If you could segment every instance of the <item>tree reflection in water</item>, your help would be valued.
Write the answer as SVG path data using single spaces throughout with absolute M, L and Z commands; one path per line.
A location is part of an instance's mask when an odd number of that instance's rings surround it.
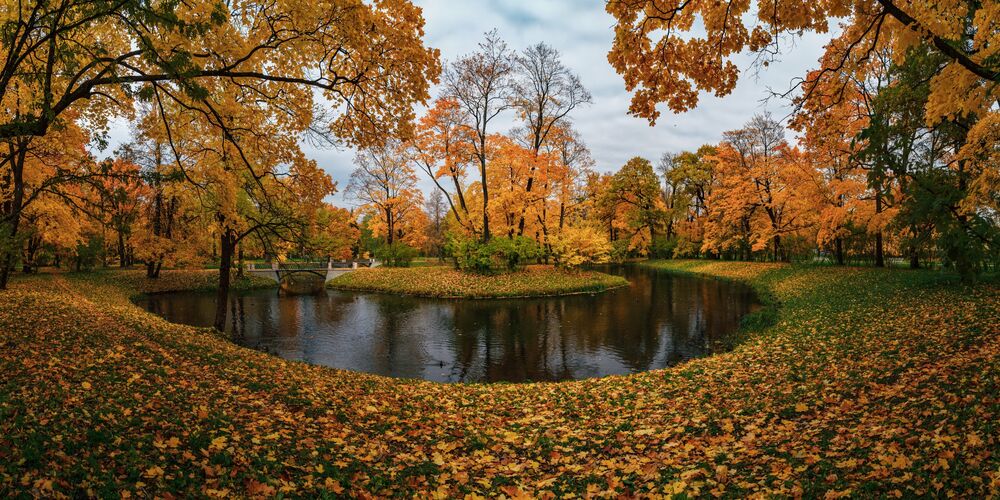
M 230 305 L 230 332 L 238 343 L 288 358 L 339 368 L 391 376 L 453 382 L 566 380 L 657 369 L 712 352 L 723 338 L 737 329 L 741 318 L 757 305 L 752 291 L 746 285 L 663 273 L 641 267 L 625 266 L 607 270 L 628 277 L 631 286 L 602 294 L 551 298 L 500 300 L 446 300 L 331 291 L 319 295 L 281 296 L 272 290 L 259 290 L 233 296 Z M 214 312 L 214 294 L 178 293 L 149 296 L 139 304 L 172 321 L 200 326 L 211 325 Z

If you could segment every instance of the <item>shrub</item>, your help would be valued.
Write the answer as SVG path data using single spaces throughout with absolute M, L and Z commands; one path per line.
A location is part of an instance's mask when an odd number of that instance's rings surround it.
M 673 258 L 675 250 L 678 244 L 678 237 L 675 236 L 668 238 L 664 236 L 657 236 L 652 242 L 649 254 L 650 258 L 665 259 Z
M 630 256 L 629 241 L 624 239 L 620 239 L 611 243 L 610 261 L 618 263 L 626 261 Z
M 551 248 L 557 267 L 572 268 L 587 264 L 597 264 L 609 262 L 612 247 L 604 233 L 591 227 L 567 227 L 552 239 Z
M 700 244 L 685 237 L 679 237 L 673 250 L 672 258 L 695 258 L 700 256 Z
M 382 244 L 378 246 L 375 254 L 380 261 L 385 265 L 389 267 L 409 267 L 412 261 L 417 255 L 417 249 L 400 242 L 390 244 Z
M 456 267 L 464 271 L 485 274 L 492 274 L 500 272 L 511 272 L 521 269 L 529 260 L 537 258 L 541 255 L 541 249 L 534 240 L 524 237 L 507 238 L 503 237 L 497 237 L 484 244 L 477 240 L 466 238 L 453 238 L 449 243 L 448 248 L 455 261 Z

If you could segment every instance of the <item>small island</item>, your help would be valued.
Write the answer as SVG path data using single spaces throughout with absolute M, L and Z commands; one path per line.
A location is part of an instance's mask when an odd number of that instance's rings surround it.
M 597 293 L 629 285 L 625 278 L 591 270 L 565 270 L 549 266 L 535 265 L 516 272 L 488 275 L 465 272 L 447 266 L 361 269 L 344 275 L 330 282 L 329 287 L 340 290 L 366 291 L 441 298 L 502 298 L 529 297 Z

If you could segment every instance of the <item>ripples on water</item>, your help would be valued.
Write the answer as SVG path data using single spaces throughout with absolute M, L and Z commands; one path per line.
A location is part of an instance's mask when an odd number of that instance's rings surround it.
M 751 289 L 743 284 L 674 275 L 632 265 L 603 270 L 629 278 L 630 286 L 601 294 L 532 299 L 480 300 L 431 299 L 377 294 L 329 291 L 317 295 L 281 296 L 273 289 L 244 292 L 231 298 L 228 328 L 236 342 L 286 358 L 338 368 L 400 377 L 452 382 L 565 380 L 629 373 L 661 368 L 712 352 L 727 335 L 737 330 L 741 318 L 757 305 Z M 214 317 L 214 293 L 185 292 L 148 296 L 138 301 L 139 305 L 174 322 L 209 327 Z

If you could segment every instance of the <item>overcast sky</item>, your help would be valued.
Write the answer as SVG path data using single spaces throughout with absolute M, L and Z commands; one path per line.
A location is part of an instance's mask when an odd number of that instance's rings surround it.
M 613 18 L 604 11 L 604 0 L 413 0 L 424 9 L 427 45 L 439 49 L 445 62 L 474 51 L 486 31 L 496 28 L 512 49 L 520 50 L 534 43 L 545 42 L 560 51 L 564 64 L 579 74 L 583 83 L 593 95 L 593 104 L 576 109 L 571 116 L 575 127 L 585 139 L 600 171 L 615 171 L 632 156 L 642 156 L 655 162 L 662 153 L 696 149 L 701 144 L 718 142 L 723 131 L 738 128 L 756 113 L 769 110 L 779 119 L 788 113 L 780 101 L 761 102 L 770 89 L 787 90 L 794 80 L 816 65 L 828 36 L 808 35 L 784 51 L 781 61 L 760 72 L 752 70 L 749 57 L 736 60 L 743 72 L 734 93 L 721 99 L 703 94 L 696 110 L 675 116 L 665 108 L 655 127 L 650 127 L 647 121 L 627 115 L 630 96 L 625 90 L 623 81 L 606 60 L 613 38 Z M 331 174 L 341 190 L 331 201 L 341 206 L 353 206 L 352 200 L 345 200 L 342 193 L 352 168 L 354 152 L 346 149 L 316 149 L 305 145 L 306 153 Z M 510 112 L 506 118 L 497 122 L 494 132 L 506 132 L 514 123 Z M 432 184 L 423 178 L 422 185 L 427 193 Z M 120 137 L 122 130 L 112 134 Z

